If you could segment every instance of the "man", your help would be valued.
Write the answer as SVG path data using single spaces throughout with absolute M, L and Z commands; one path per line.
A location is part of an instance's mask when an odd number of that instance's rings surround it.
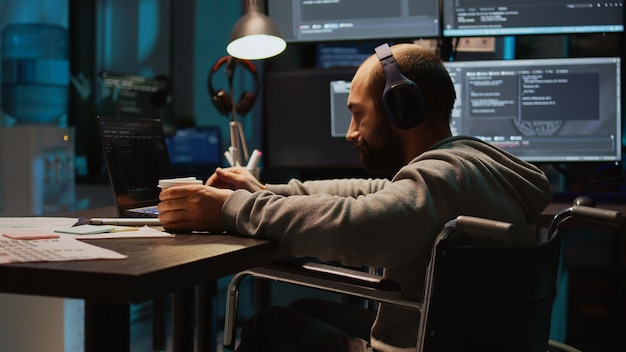
M 364 61 L 354 76 L 347 103 L 352 115 L 346 139 L 354 144 L 367 171 L 391 178 L 332 180 L 301 182 L 293 179 L 287 185 L 262 185 L 241 168 L 219 169 L 207 181 L 207 185 L 171 188 L 161 192 L 160 218 L 166 229 L 176 231 L 199 230 L 221 231 L 276 240 L 296 257 L 315 257 L 323 261 L 338 261 L 346 265 L 384 268 L 384 276 L 399 282 L 409 297 L 421 299 L 425 268 L 434 238 L 446 222 L 462 214 L 512 222 L 517 230 L 512 239 L 513 243 L 525 244 L 534 242 L 534 220 L 551 200 L 550 185 L 544 174 L 536 167 L 477 139 L 451 136 L 449 125 L 455 94 L 453 84 L 442 62 L 436 55 L 417 45 L 399 43 L 390 49 L 386 45 L 376 48 L 377 53 Z M 258 315 L 242 335 L 242 350 L 293 351 L 315 350 L 326 351 L 358 351 L 372 348 L 377 351 L 415 350 L 418 314 L 381 304 L 369 336 L 348 332 L 341 327 L 328 325 L 310 316 L 279 309 Z

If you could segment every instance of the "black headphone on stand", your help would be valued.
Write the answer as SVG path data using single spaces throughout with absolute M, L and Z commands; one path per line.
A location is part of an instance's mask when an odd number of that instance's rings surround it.
M 384 44 L 375 48 L 376 54 L 382 64 L 386 79 L 386 84 L 383 93 L 383 102 L 388 112 L 388 116 L 393 125 L 401 129 L 408 129 L 416 126 L 422 122 L 425 118 L 427 106 L 420 89 L 416 83 L 402 74 L 397 63 L 393 57 L 391 50 L 388 44 Z
M 254 91 L 244 91 L 235 105 L 235 111 L 242 116 L 247 114 L 253 107 L 257 94 L 259 82 L 256 69 L 252 62 L 244 59 L 238 59 L 230 56 L 226 56 L 219 59 L 214 65 L 209 74 L 207 82 L 208 87 L 208 91 L 211 96 L 213 104 L 220 114 L 227 116 L 232 113 L 233 105 L 233 100 L 225 90 L 221 89 L 214 89 L 212 82 L 212 77 L 222 66 L 226 65 L 226 70 L 228 77 L 229 85 L 232 85 L 233 75 L 235 68 L 239 65 L 251 73 L 254 80 Z

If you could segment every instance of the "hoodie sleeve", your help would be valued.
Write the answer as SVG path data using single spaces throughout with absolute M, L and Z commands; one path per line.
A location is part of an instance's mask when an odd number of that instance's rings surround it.
M 384 188 L 391 181 L 384 179 L 338 179 L 328 180 L 310 181 L 302 182 L 296 179 L 292 179 L 286 185 L 266 185 L 267 189 L 273 193 L 287 196 L 298 195 L 326 194 L 347 197 L 355 197 L 376 192 Z
M 540 170 L 487 145 L 457 141 L 425 153 L 400 170 L 391 182 L 378 180 L 349 180 L 302 183 L 293 180 L 289 185 L 253 193 L 242 190 L 235 191 L 226 201 L 222 210 L 222 220 L 227 232 L 278 240 L 281 245 L 289 248 L 294 256 L 312 256 L 324 261 L 339 261 L 347 265 L 357 266 L 390 267 L 404 265 L 420 257 L 426 258 L 435 236 L 447 221 L 459 215 L 479 216 L 513 223 L 522 230 L 529 230 L 539 212 L 545 208 L 551 197 L 549 183 Z M 511 239 L 515 242 L 529 242 L 529 238 Z M 527 235 L 531 231 L 519 231 Z

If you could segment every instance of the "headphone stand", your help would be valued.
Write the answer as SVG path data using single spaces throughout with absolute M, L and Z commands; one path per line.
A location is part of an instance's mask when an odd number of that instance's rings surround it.
M 225 154 L 231 166 L 243 166 L 243 161 L 247 161 L 249 158 L 247 146 L 244 133 L 243 128 L 240 122 L 233 120 L 229 122 L 230 131 L 230 135 L 231 145 L 228 150 Z M 244 159 L 242 159 L 242 150 L 243 154 Z

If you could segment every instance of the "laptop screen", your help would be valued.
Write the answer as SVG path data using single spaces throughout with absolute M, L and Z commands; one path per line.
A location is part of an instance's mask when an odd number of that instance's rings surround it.
M 153 205 L 157 203 L 160 190 L 157 186 L 160 179 L 172 177 L 169 158 L 162 127 L 161 121 L 157 119 L 126 117 L 98 116 L 98 122 L 100 135 L 104 151 L 106 163 L 119 211 L 137 207 Z

